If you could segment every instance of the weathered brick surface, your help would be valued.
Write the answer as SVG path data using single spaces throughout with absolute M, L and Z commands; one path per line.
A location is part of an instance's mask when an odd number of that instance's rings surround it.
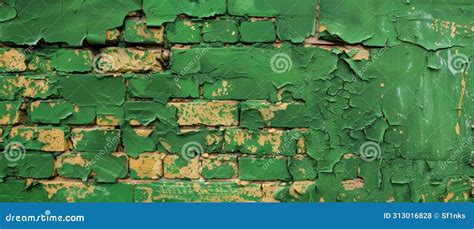
M 336 0 L 135 0 L 116 2 L 112 11 L 109 2 L 93 1 L 88 4 L 75 4 L 63 1 L 68 12 L 50 5 L 49 1 L 31 1 L 30 7 L 5 1 L 0 18 L 0 201 L 33 202 L 288 202 L 360 201 L 371 202 L 463 202 L 472 201 L 474 169 L 472 162 L 473 137 L 472 67 L 473 43 L 473 5 L 461 0 L 456 4 L 441 4 L 435 9 L 422 2 L 396 2 L 381 5 L 379 0 L 352 1 Z M 104 18 L 103 23 L 96 23 L 96 18 Z

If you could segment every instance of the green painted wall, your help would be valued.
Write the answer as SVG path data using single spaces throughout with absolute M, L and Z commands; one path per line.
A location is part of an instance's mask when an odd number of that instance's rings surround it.
M 241 201 L 288 202 L 338 201 L 347 202 L 467 202 L 473 200 L 474 156 L 473 116 L 474 104 L 471 61 L 474 53 L 474 4 L 468 0 L 441 0 L 427 1 L 381 0 L 348 1 L 340 0 L 87 0 L 41 0 L 0 0 L 0 152 L 0 201 L 67 202 Z

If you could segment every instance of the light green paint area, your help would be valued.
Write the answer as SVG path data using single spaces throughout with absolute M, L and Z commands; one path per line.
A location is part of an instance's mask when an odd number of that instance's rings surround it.
M 251 202 L 260 201 L 262 197 L 261 186 L 260 184 L 239 185 L 233 182 L 210 182 L 188 181 L 182 181 L 180 182 L 161 182 L 149 184 L 143 184 L 137 185 L 134 193 L 135 201 L 140 202 Z
M 291 180 L 290 174 L 287 167 L 287 158 L 272 158 L 268 157 L 262 158 L 240 157 L 239 160 L 239 179 L 244 180 L 252 181 L 256 181 L 260 180 L 265 181 L 278 180 L 287 181 Z

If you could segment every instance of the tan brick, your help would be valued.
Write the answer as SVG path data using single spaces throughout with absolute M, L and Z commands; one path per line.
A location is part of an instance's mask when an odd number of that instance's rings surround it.
M 209 102 L 201 101 L 192 101 L 194 102 L 180 103 L 170 103 L 170 105 L 176 106 L 178 111 L 178 124 L 183 126 L 190 125 L 227 126 L 238 125 L 238 102 L 234 101 L 213 101 Z
M 129 161 L 130 175 L 132 179 L 160 179 L 163 175 L 163 159 L 166 155 L 156 152 L 152 152 L 150 153 L 144 153 L 140 154 L 138 158 L 130 158 Z
M 200 176 L 199 171 L 199 157 L 190 158 L 186 158 L 178 155 L 167 155 L 163 160 L 164 173 L 164 177 L 170 179 L 174 179 L 176 178 L 181 179 L 199 179 Z
M 101 62 L 99 70 L 103 72 L 123 72 L 132 71 L 136 72 L 147 71 L 157 72 L 163 70 L 162 62 L 166 62 L 168 59 L 168 51 L 163 49 L 151 48 L 144 50 L 136 48 L 119 48 L 114 47 L 103 49 L 100 57 L 96 57 L 94 63 L 97 69 L 98 62 Z

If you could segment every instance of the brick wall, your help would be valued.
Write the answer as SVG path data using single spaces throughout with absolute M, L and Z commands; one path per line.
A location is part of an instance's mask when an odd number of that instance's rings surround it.
M 18 0 L 14 3 L 0 1 L 0 43 L 0 150 L 0 201 L 78 202 L 233 201 L 244 202 L 305 201 L 415 201 L 472 201 L 471 179 L 474 175 L 471 152 L 473 143 L 471 119 L 474 113 L 468 64 L 474 50 L 472 36 L 474 32 L 473 5 L 461 0 L 457 6 L 387 1 L 385 5 L 372 0 L 357 3 L 340 0 L 171 0 L 100 1 L 60 3 L 54 0 L 34 1 Z M 419 29 L 412 28 L 417 20 Z

